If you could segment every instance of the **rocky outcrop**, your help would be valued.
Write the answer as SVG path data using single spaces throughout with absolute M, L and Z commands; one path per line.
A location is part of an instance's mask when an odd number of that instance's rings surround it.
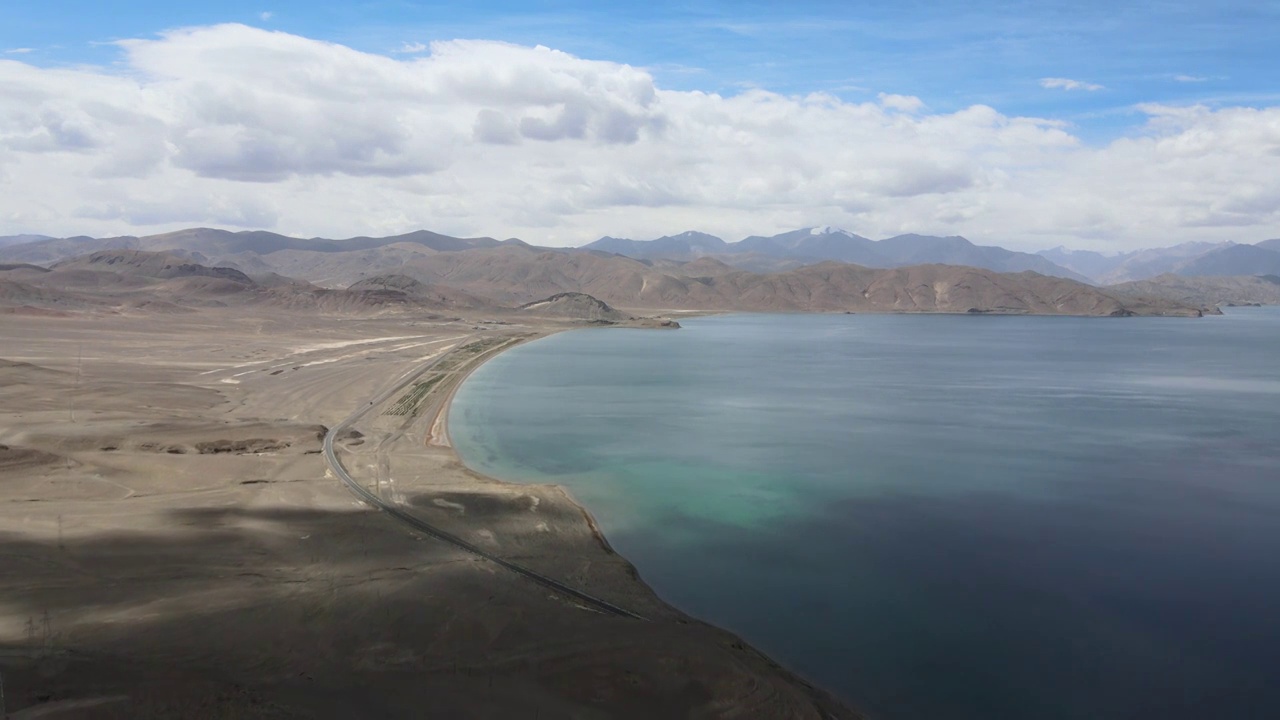
M 252 286 L 255 282 L 246 274 L 236 269 L 224 267 L 211 267 L 168 253 L 133 250 L 105 250 L 57 263 L 50 269 L 55 272 L 77 269 L 106 270 L 119 274 L 161 279 L 189 277 L 212 277 Z
M 456 288 L 434 283 L 430 284 L 424 283 L 413 277 L 402 274 L 386 274 L 363 279 L 349 286 L 346 291 L 371 299 L 395 302 L 401 302 L 429 307 L 454 309 L 467 308 L 473 309 L 488 308 L 493 305 L 489 300 Z
M 551 317 L 615 323 L 631 320 L 631 316 L 616 310 L 606 303 L 590 295 L 578 292 L 562 292 L 544 299 L 524 304 L 519 309 L 525 312 L 545 317 Z

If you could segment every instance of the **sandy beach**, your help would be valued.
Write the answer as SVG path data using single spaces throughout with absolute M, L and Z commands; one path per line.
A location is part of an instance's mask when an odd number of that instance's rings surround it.
M 0 662 L 7 713 L 16 718 L 55 717 L 788 717 L 858 717 L 730 634 L 681 614 L 658 599 L 597 532 L 588 514 L 557 486 L 509 485 L 467 470 L 448 444 L 446 407 L 461 379 L 495 351 L 567 326 L 523 317 L 458 320 L 408 314 L 359 319 L 210 308 L 196 312 L 0 318 L 0 586 Z M 355 479 L 424 520 L 480 548 L 642 615 L 643 621 L 605 615 L 463 550 L 424 536 L 359 502 L 326 467 L 320 448 L 327 429 L 433 360 L 436 366 L 365 414 L 334 443 L 341 461 Z

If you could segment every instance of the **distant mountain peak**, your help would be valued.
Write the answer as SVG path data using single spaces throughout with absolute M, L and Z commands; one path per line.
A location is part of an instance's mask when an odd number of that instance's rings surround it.
M 619 254 L 638 259 L 665 257 L 695 257 L 710 253 L 719 253 L 724 251 L 726 244 L 721 238 L 697 231 L 686 231 L 679 234 L 665 236 L 652 240 L 640 241 L 606 236 L 584 246 L 583 249 Z
M 855 237 L 854 233 L 843 229 L 830 226 L 819 226 L 817 227 L 809 228 L 810 235 L 814 236 L 838 234 L 848 237 Z
M 711 243 L 717 245 L 725 243 L 722 239 L 717 236 L 698 231 L 689 230 L 675 235 L 665 236 L 656 240 L 687 240 L 697 242 Z

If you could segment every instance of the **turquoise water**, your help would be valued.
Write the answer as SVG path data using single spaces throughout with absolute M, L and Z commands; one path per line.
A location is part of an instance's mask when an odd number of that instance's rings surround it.
M 461 388 L 450 416 L 453 439 L 468 465 L 505 480 L 562 483 L 595 514 L 609 540 L 665 599 L 686 611 L 739 633 L 772 656 L 879 718 L 1280 718 L 1280 308 L 1248 308 L 1205 319 L 846 315 L 738 315 L 692 319 L 682 331 L 588 330 L 560 334 L 508 351 L 481 367 Z

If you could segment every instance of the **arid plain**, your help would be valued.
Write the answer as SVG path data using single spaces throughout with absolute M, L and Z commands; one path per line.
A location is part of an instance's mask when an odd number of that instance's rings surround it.
M 676 327 L 672 313 L 736 310 L 1200 316 L 1206 309 L 1179 302 L 1120 297 L 1070 279 L 942 265 L 874 269 L 831 261 L 771 275 L 739 271 L 711 259 L 649 263 L 606 253 L 534 249 L 516 241 L 466 240 L 435 235 L 328 242 L 199 229 L 152 238 L 44 240 L 13 246 L 0 274 L 0 662 L 6 708 L 14 717 L 617 717 L 832 718 L 858 715 L 734 637 L 665 605 L 597 531 L 588 513 L 558 487 L 505 484 L 465 469 L 448 443 L 447 410 L 452 393 L 469 371 L 503 348 L 565 328 L 601 325 Z M 375 492 L 366 505 L 346 482 Z
M 587 514 L 557 488 L 503 484 L 467 471 L 449 448 L 435 416 L 456 380 L 497 346 L 564 327 L 564 322 L 502 316 L 455 319 L 413 310 L 356 317 L 238 307 L 175 314 L 129 311 L 50 317 L 35 312 L 0 315 L 4 347 L 0 357 L 0 662 L 8 711 L 15 717 L 852 717 L 856 715 L 724 632 L 684 616 L 656 598 L 594 530 Z M 338 439 L 339 457 L 355 478 L 458 537 L 644 616 L 644 621 L 607 616 L 462 550 L 425 536 L 358 502 L 329 470 L 320 451 L 326 429 L 450 350 L 431 392 L 398 391 Z

